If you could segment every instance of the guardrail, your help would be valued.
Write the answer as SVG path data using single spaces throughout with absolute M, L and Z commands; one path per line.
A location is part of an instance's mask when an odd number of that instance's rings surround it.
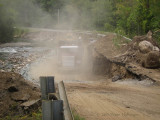
M 54 76 L 48 76 L 46 77 L 40 77 L 41 94 L 42 106 L 42 120 L 74 120 L 70 107 L 67 97 L 65 87 L 63 81 L 61 81 L 58 85 L 58 90 L 57 94 L 56 91 L 54 81 Z

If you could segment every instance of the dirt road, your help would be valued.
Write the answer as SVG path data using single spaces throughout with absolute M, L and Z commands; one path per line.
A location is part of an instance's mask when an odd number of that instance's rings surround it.
M 159 86 L 148 86 L 140 85 L 137 81 L 137 84 L 126 82 L 120 82 L 114 83 L 103 81 L 99 82 L 81 83 L 66 83 L 69 100 L 71 107 L 75 109 L 79 114 L 88 120 L 159 120 L 160 114 L 160 102 L 159 104 L 160 96 L 160 90 Z

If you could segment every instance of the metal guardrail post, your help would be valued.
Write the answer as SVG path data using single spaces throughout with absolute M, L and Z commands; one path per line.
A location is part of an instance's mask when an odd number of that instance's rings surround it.
M 63 109 L 63 101 L 61 100 L 52 100 L 54 101 L 48 100 L 43 100 L 42 103 L 42 111 L 43 117 L 42 115 L 42 120 L 64 120 Z
M 40 77 L 40 81 L 41 93 L 42 94 L 41 97 L 42 100 L 47 100 L 48 96 L 47 98 L 47 88 L 46 81 L 46 77 Z
M 41 96 L 42 100 L 47 100 L 48 97 L 48 93 L 55 93 L 56 92 L 55 89 L 54 80 L 54 76 L 49 76 L 45 77 L 40 77 L 40 82 L 42 97 Z
M 52 120 L 52 108 L 51 110 L 52 105 L 51 107 L 52 101 L 44 100 L 42 102 L 42 112 L 43 116 L 42 114 L 42 120 Z
M 61 100 L 55 100 L 53 101 L 52 102 L 52 120 L 64 120 L 63 109 L 63 101 Z
M 47 82 L 47 93 L 55 93 L 56 92 L 55 87 L 54 80 L 54 76 L 48 76 L 47 78 L 46 76 Z
M 58 85 L 59 94 L 60 100 L 56 100 L 58 99 L 55 92 L 54 77 L 50 76 L 51 77 L 40 77 L 40 81 L 42 97 L 41 96 L 42 100 L 42 120 L 74 120 L 70 107 L 68 101 L 65 88 L 63 81 L 61 81 Z

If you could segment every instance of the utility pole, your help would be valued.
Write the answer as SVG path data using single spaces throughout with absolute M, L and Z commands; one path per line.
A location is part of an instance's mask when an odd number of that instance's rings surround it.
M 58 23 L 59 26 L 59 22 L 60 18 L 59 20 L 60 15 L 59 8 L 58 11 L 58 15 L 57 13 L 58 19 L 57 17 Z

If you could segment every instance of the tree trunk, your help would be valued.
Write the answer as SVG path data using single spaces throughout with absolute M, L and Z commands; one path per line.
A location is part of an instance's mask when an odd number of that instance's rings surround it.
M 146 0 L 146 8 L 149 9 L 150 7 L 149 0 Z

